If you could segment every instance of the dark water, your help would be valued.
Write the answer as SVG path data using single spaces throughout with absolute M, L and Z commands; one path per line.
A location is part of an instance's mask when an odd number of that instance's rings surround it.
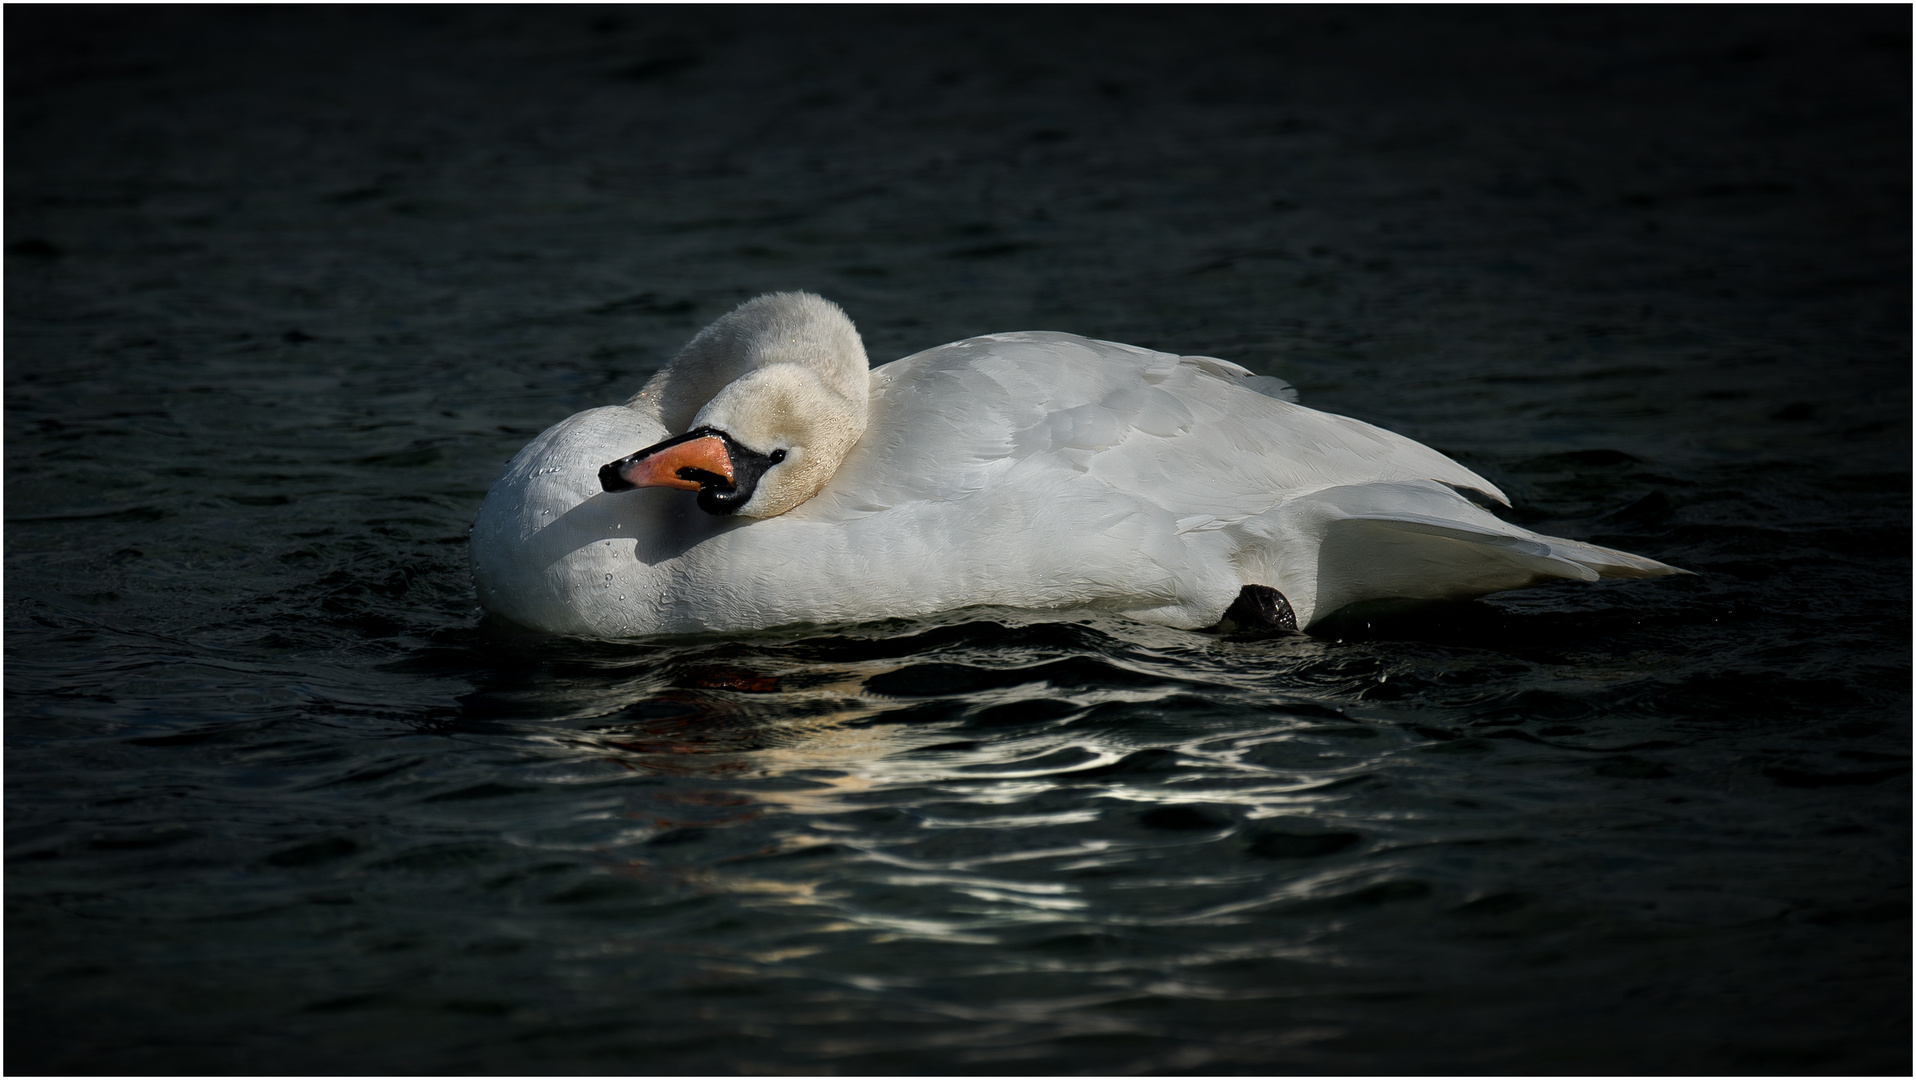
M 1217 10 L 148 10 L 12 8 L 6 12 L 6 1066 L 9 1072 L 1893 1072 L 1910 1070 L 1910 46 L 1908 9 Z M 1341 626 L 1326 636 L 1233 640 L 1093 618 L 969 610 L 938 619 L 612 645 L 541 637 L 482 620 L 465 570 L 465 531 L 491 478 L 533 433 L 579 408 L 621 400 L 691 332 L 749 294 L 808 287 L 845 304 L 879 360 L 973 333 L 1041 327 L 1232 359 L 1297 383 L 1308 403 L 1387 425 L 1445 450 L 1507 487 L 1525 524 L 1679 563 L 1699 577 L 1541 590 Z

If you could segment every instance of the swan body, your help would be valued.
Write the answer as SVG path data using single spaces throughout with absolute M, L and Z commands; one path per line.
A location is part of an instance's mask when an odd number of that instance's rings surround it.
M 484 607 L 517 623 L 547 631 L 603 638 L 913 616 L 975 605 L 1102 609 L 1191 630 L 1216 625 L 1248 586 L 1277 590 L 1302 628 L 1357 600 L 1467 598 L 1560 578 L 1647 577 L 1682 572 L 1650 559 L 1523 530 L 1482 510 L 1457 489 L 1508 504 L 1495 485 L 1434 450 L 1372 425 L 1296 405 L 1286 384 L 1219 359 L 1173 355 L 1051 331 L 996 334 L 945 344 L 870 370 L 852 322 L 828 300 L 797 292 L 753 299 L 700 333 L 627 404 L 586 410 L 549 428 L 515 457 L 487 495 L 471 534 L 472 574 Z

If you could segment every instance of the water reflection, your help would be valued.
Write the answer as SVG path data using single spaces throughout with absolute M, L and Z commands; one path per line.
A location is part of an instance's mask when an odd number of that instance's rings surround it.
M 1235 669 L 1190 666 L 1193 654 L 1263 648 L 1273 657 L 1322 659 L 1323 644 L 1302 639 L 1250 644 L 1131 625 L 1042 625 L 1025 618 L 916 627 L 908 663 L 889 638 L 834 635 L 666 647 L 636 670 L 612 664 L 596 684 L 570 688 L 574 720 L 519 731 L 545 762 L 539 775 L 583 787 L 562 822 L 509 834 L 514 844 L 593 856 L 608 875 L 670 891 L 715 895 L 786 932 L 748 936 L 724 963 L 751 962 L 761 977 L 808 972 L 808 958 L 909 941 L 1036 949 L 1019 960 L 973 958 L 948 977 L 1024 972 L 1129 972 L 1127 980 L 1158 979 L 1163 963 L 1198 969 L 1234 957 L 1296 953 L 1303 941 L 1287 932 L 1246 953 L 1246 941 L 1174 944 L 1162 937 L 1250 924 L 1274 911 L 1296 918 L 1348 917 L 1429 895 L 1429 886 L 1403 879 L 1364 827 L 1350 824 L 1349 794 L 1419 740 L 1309 701 L 1286 704 Z M 1202 998 L 1228 993 L 1189 975 L 1180 994 Z M 1007 638 L 1049 637 L 1049 649 Z M 1069 1012 L 1073 998 L 1044 1005 Z

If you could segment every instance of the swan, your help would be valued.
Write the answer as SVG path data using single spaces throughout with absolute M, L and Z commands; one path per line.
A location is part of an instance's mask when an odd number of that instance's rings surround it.
M 516 455 L 487 493 L 470 535 L 471 575 L 484 608 L 515 623 L 553 633 L 608 638 L 918 616 L 979 604 L 1037 609 L 1096 608 L 1175 628 L 1307 629 L 1358 600 L 1467 598 L 1559 579 L 1646 578 L 1685 572 L 1645 557 L 1523 530 L 1479 508 L 1476 502 L 1509 503 L 1496 485 L 1432 449 L 1373 425 L 1297 405 L 1289 385 L 1217 358 L 1175 355 L 1058 332 L 1004 332 L 949 343 L 870 369 L 861 338 L 842 308 L 812 293 L 759 295 L 704 328 L 625 404 L 588 409 L 552 426 Z

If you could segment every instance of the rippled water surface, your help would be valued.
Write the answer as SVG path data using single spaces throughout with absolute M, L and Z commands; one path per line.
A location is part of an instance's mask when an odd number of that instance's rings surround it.
M 7 9 L 6 448 L 6 1064 L 9 1072 L 1902 1072 L 1910 1069 L 1909 71 L 1907 10 L 1212 11 L 412 10 L 126 11 Z M 1317 637 L 1223 638 L 1077 614 L 975 609 L 931 619 L 619 644 L 551 638 L 482 619 L 465 568 L 465 530 L 503 462 L 549 422 L 625 396 L 692 332 L 749 294 L 809 287 L 845 304 L 878 361 L 973 333 L 1047 328 L 1232 359 L 1296 383 L 1305 400 L 1435 444 L 1506 487 L 1524 524 L 1672 561 L 1698 577 L 1543 589 L 1425 611 L 1356 613 Z

